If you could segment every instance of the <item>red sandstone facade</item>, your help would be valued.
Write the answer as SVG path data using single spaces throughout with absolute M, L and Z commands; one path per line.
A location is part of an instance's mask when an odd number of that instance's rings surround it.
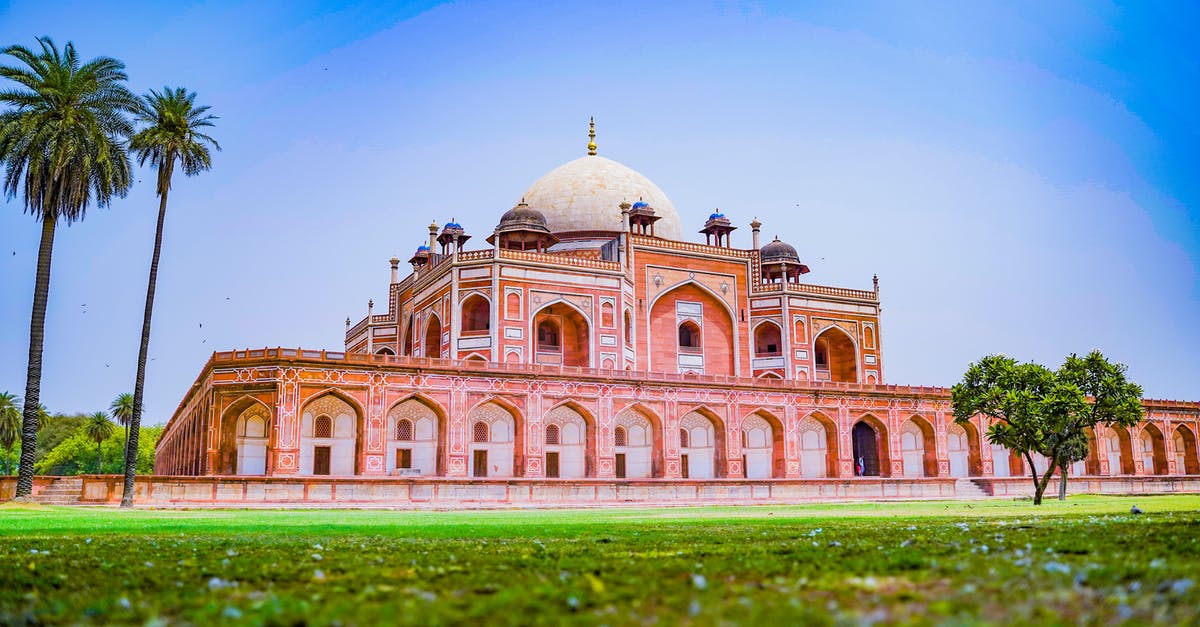
M 681 241 L 679 217 L 661 190 L 632 170 L 596 155 L 592 153 L 542 177 L 492 231 L 487 247 L 470 249 L 471 234 L 456 223 L 430 227 L 429 241 L 410 260 L 414 271 L 402 280 L 394 258 L 386 312 L 347 326 L 345 352 L 269 349 L 215 353 L 173 416 L 157 448 L 156 473 L 174 475 L 505 477 L 584 479 L 824 479 L 856 477 L 1003 477 L 1023 474 L 1023 461 L 986 443 L 984 418 L 955 426 L 947 389 L 884 385 L 878 281 L 869 291 L 801 283 L 808 270 L 792 247 L 777 240 L 759 247 L 759 223 L 752 223 L 752 249 L 730 246 L 731 221 L 714 211 L 702 226 L 706 244 Z M 1102 430 L 1094 435 L 1091 458 L 1072 469 L 1074 475 L 1200 475 L 1196 436 L 1200 431 L 1200 403 L 1146 400 L 1147 420 L 1133 430 Z

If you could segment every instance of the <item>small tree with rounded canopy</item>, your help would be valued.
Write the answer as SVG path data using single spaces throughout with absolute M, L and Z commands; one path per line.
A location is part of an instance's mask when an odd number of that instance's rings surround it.
M 89 439 L 96 442 L 97 450 L 97 473 L 101 472 L 102 466 L 102 459 L 101 444 L 113 435 L 115 428 L 113 424 L 104 412 L 95 412 L 89 418 L 83 428 Z
M 121 507 L 132 507 L 143 394 L 158 266 L 160 257 L 168 194 L 176 166 L 187 176 L 192 176 L 211 168 L 210 147 L 220 151 L 219 144 L 202 130 L 211 126 L 216 117 L 207 114 L 209 106 L 195 106 L 195 94 L 181 87 L 173 88 L 165 87 L 161 93 L 153 90 L 139 99 L 135 114 L 138 122 L 145 126 L 131 137 L 130 147 L 137 157 L 139 165 L 151 164 L 157 171 L 156 193 L 160 201 L 145 304 L 129 434 L 126 446 L 124 488 Z

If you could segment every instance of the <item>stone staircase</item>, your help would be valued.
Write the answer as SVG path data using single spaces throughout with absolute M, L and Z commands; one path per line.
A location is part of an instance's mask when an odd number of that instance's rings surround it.
M 79 477 L 62 477 L 54 480 L 52 484 L 41 490 L 34 498 L 39 503 L 49 505 L 80 505 L 83 487 L 83 479 Z
M 976 499 L 987 498 L 992 495 L 973 479 L 965 478 L 961 478 L 956 480 L 955 489 L 955 494 L 957 499 Z

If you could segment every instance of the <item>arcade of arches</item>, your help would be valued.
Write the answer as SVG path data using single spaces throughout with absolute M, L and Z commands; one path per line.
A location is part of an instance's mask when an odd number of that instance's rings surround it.
M 272 398 L 230 392 L 211 444 L 202 430 L 179 431 L 210 449 L 208 460 L 173 440 L 158 459 L 165 469 L 183 474 L 441 477 L 540 477 L 549 478 L 812 479 L 864 477 L 920 478 L 935 477 L 1025 477 L 1028 461 L 986 441 L 986 424 L 979 419 L 958 425 L 944 412 L 897 413 L 771 408 L 745 409 L 731 414 L 706 406 L 678 406 L 672 414 L 663 401 L 616 400 L 604 411 L 584 394 L 540 402 L 545 409 L 535 413 L 533 397 L 520 395 L 482 396 L 465 403 L 450 400 L 448 388 L 400 396 L 381 405 L 339 390 L 316 390 L 298 404 L 293 441 L 284 439 L 291 427 L 272 408 Z M 1074 476 L 1200 475 L 1195 423 L 1145 423 L 1133 429 L 1099 428 L 1089 436 L 1093 452 L 1070 469 Z M 380 407 L 379 421 L 364 419 L 366 406 Z M 1033 466 L 1044 471 L 1047 461 L 1034 455 Z

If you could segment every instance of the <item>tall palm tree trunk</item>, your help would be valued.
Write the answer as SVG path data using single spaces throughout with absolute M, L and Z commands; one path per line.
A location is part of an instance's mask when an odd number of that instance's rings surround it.
M 134 403 L 125 450 L 125 469 L 124 486 L 121 507 L 125 508 L 132 507 L 140 425 L 142 411 L 145 374 L 151 330 L 151 324 L 156 284 L 157 273 L 161 250 L 167 202 L 167 190 L 162 190 L 155 239 L 149 276 L 134 393 Z
M 42 220 L 42 231 L 37 266 L 31 323 L 27 373 L 27 383 L 24 400 L 20 462 L 15 497 L 19 498 L 32 496 L 36 444 L 39 425 L 40 390 L 45 320 L 51 272 L 51 263 L 57 217 L 54 213 L 48 213 Z
M 102 474 L 102 459 L 101 442 L 103 441 L 97 440 L 97 469 L 96 474 Z

